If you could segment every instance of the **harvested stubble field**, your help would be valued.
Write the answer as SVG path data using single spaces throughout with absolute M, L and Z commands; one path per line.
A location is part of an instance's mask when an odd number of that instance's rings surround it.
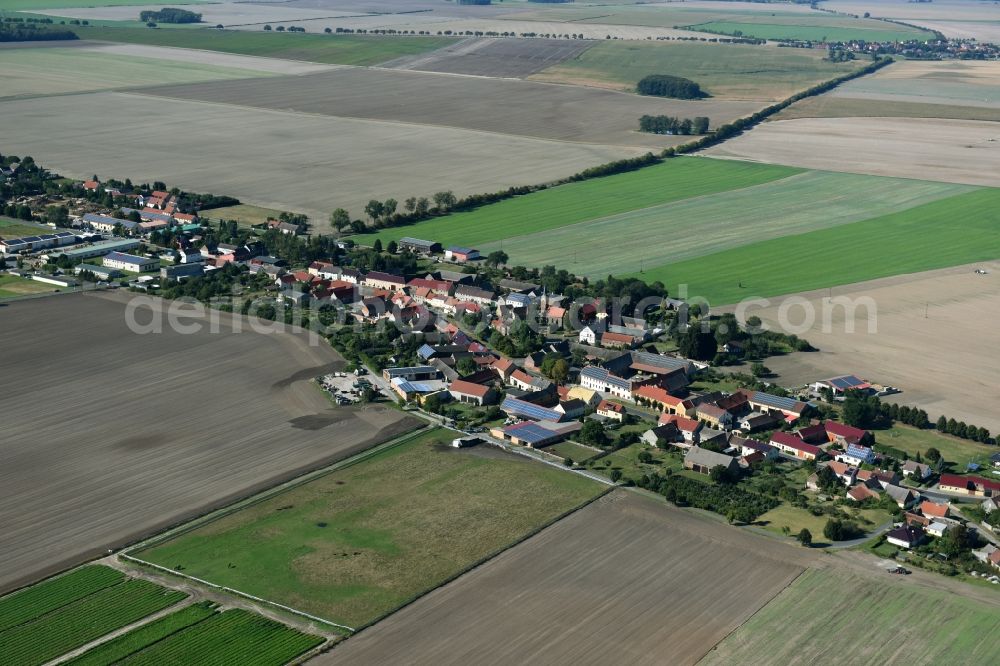
M 1000 132 L 995 123 L 971 121 L 904 118 L 803 118 L 765 123 L 742 135 L 705 151 L 707 155 L 827 170 L 994 186 L 1000 186 Z
M 915 580 L 881 573 L 883 580 L 832 568 L 806 572 L 699 662 L 705 666 L 741 663 L 760 665 L 817 665 L 852 663 L 954 663 L 972 664 L 992 660 L 1000 651 L 1000 605 L 920 586 Z M 796 627 L 795 632 L 784 629 L 790 626 Z
M 445 664 L 577 663 L 691 664 L 777 594 L 817 557 L 813 553 L 735 529 L 705 517 L 670 507 L 656 499 L 618 490 L 421 599 L 314 660 L 318 664 L 392 663 Z
M 229 27 L 255 26 L 258 30 L 265 23 L 292 25 L 311 19 L 330 19 L 354 15 L 354 13 L 327 9 L 306 9 L 287 6 L 281 3 L 270 4 L 250 2 L 211 2 L 189 9 L 202 15 L 202 23 L 204 27 L 213 27 L 219 24 Z M 130 5 L 119 6 L 97 1 L 90 6 L 64 9 L 46 9 L 38 13 L 55 16 L 104 21 L 136 21 L 143 10 L 157 11 L 163 8 L 162 4 L 158 5 L 150 4 L 137 0 Z M 93 6 L 93 4 L 110 6 Z
M 614 274 L 650 271 L 649 279 L 655 279 L 660 267 L 754 243 L 840 226 L 904 210 L 974 189 L 963 185 L 812 171 L 761 184 L 644 208 L 545 231 L 503 239 L 502 246 L 515 264 L 542 267 L 572 248 L 572 257 L 566 256 L 560 265 L 575 273 L 597 279 Z M 478 248 L 487 253 L 499 248 L 500 243 L 487 243 Z M 587 244 L 573 243 L 576 238 L 588 238 Z
M 424 72 L 347 68 L 313 75 L 238 82 L 167 86 L 144 89 L 143 94 L 186 100 L 331 116 L 449 127 L 586 144 L 602 144 L 644 148 L 659 148 L 687 141 L 692 137 L 659 135 L 637 132 L 640 115 L 663 115 L 685 117 L 708 116 L 714 126 L 752 113 L 760 104 L 746 101 L 688 100 L 669 100 L 610 91 L 516 80 L 502 80 Z M 501 152 L 510 154 L 512 147 L 505 145 Z M 482 160 L 492 159 L 484 153 Z
M 763 101 L 777 101 L 821 82 L 854 70 L 858 65 L 854 63 L 834 63 L 824 60 L 826 52 L 822 50 L 781 48 L 769 46 L 711 44 L 696 42 L 656 42 L 650 43 L 611 41 L 598 43 L 583 53 L 540 72 L 532 79 L 633 91 L 638 81 L 646 75 L 666 72 L 696 81 L 716 99 L 745 99 Z
M 862 16 L 867 11 L 874 17 L 892 18 L 940 32 L 949 38 L 970 38 L 982 41 L 1000 41 L 1000 19 L 995 3 L 978 0 L 936 0 L 932 2 L 912 2 L 908 0 L 824 0 L 824 8 L 840 12 Z
M 527 77 L 582 53 L 594 45 L 594 41 L 545 39 L 470 38 L 426 54 L 411 56 L 383 63 L 383 67 L 399 69 L 472 75 L 502 78 Z
M 223 314 L 219 333 L 180 334 L 165 324 L 163 334 L 137 335 L 125 324 L 125 296 L 77 294 L 14 303 L 3 308 L 0 343 L 6 351 L 1 396 L 5 418 L 3 443 L 0 447 L 0 518 L 6 533 L 0 545 L 0 590 L 9 589 L 230 501 L 307 469 L 344 456 L 413 427 L 413 422 L 390 408 L 334 408 L 309 379 L 339 366 L 342 362 L 328 345 L 311 346 L 299 334 L 234 334 Z M 152 313 L 140 309 L 136 319 L 148 324 Z
M 289 33 L 204 30 L 200 29 L 181 30 L 173 29 L 152 30 L 145 28 L 108 27 L 73 27 L 81 39 L 144 45 L 196 49 L 226 53 L 329 64 L 368 66 L 405 56 L 431 51 L 455 42 L 453 37 L 412 37 L 400 38 L 360 35 L 295 34 Z
M 119 93 L 93 94 L 0 102 L 5 124 L 19 128 L 16 134 L 4 137 L 4 152 L 30 155 L 62 175 L 84 178 L 96 173 L 131 179 L 136 182 L 163 180 L 190 191 L 223 193 L 262 207 L 305 212 L 322 225 L 335 207 L 344 207 L 359 217 L 367 200 L 429 195 L 447 188 L 462 196 L 562 178 L 590 166 L 636 155 L 641 149 L 550 141 L 465 130 L 333 117 L 178 100 L 167 103 L 160 97 Z
M 987 261 L 1000 257 L 1000 241 L 996 233 L 1000 220 L 1000 189 L 984 188 L 934 201 L 906 210 L 825 229 L 757 242 L 647 270 L 640 276 L 649 281 L 660 280 L 675 294 L 680 284 L 686 285 L 688 295 L 706 298 L 713 305 L 730 304 L 752 298 L 768 297 L 814 289 L 823 289 L 860 281 L 959 265 L 974 261 Z
M 852 314 L 842 307 L 832 309 L 828 331 L 823 327 L 823 298 L 830 294 L 826 291 L 801 294 L 818 312 L 816 322 L 800 334 L 822 351 L 815 353 L 768 359 L 767 366 L 779 374 L 781 384 L 793 386 L 844 373 L 856 373 L 873 381 L 900 387 L 904 392 L 886 399 L 891 402 L 920 406 L 935 419 L 942 414 L 1000 432 L 1000 417 L 994 410 L 982 410 L 981 405 L 1000 405 L 1000 388 L 995 380 L 1000 372 L 1000 357 L 994 352 L 998 337 L 988 319 L 1000 308 L 1000 262 L 990 262 L 896 277 L 832 289 L 832 297 L 871 298 L 876 305 L 876 332 L 868 333 L 868 308 L 858 307 Z M 775 325 L 779 300 L 772 307 L 748 311 Z M 943 245 L 948 243 L 929 229 L 928 242 Z M 794 309 L 794 324 L 802 324 L 801 308 Z M 941 347 L 941 340 L 947 340 L 947 352 L 927 352 Z M 976 275 L 973 269 L 983 267 L 990 271 L 988 275 Z M 894 447 L 893 438 L 879 435 L 879 440 Z M 966 217 L 962 212 L 954 212 L 956 218 Z
M 139 44 L 94 42 L 80 41 L 80 45 L 85 51 L 111 55 L 164 60 L 176 63 L 193 63 L 240 70 L 250 70 L 260 73 L 287 75 L 297 75 L 329 71 L 338 65 L 333 65 L 252 55 L 233 54 L 199 48 L 185 48 Z M 156 83 L 156 81 L 148 81 L 140 83 Z
M 802 100 L 779 114 L 776 119 L 789 119 L 807 117 L 915 117 L 1000 121 L 1000 61 L 951 61 L 901 61 L 866 77 L 848 82 L 827 94 Z
M 357 462 L 135 554 L 141 558 L 169 568 L 181 566 L 185 573 L 313 613 L 332 621 L 358 627 L 376 619 L 600 494 L 604 487 L 586 478 L 492 448 L 458 449 L 450 448 L 451 431 L 434 430 Z
M 48 48 L 0 49 L 0 99 L 4 99 L 128 88 L 152 84 L 187 83 L 268 76 L 267 72 L 214 65 L 203 61 L 198 63 L 143 57 L 137 53 L 119 54 L 98 49 L 92 50 L 84 47 L 60 48 Z

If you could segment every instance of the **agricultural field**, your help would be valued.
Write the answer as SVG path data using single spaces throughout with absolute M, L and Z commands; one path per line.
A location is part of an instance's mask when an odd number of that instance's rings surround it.
M 988 660 L 1000 650 L 1000 606 L 920 585 L 917 581 L 876 579 L 837 568 L 808 570 L 700 661 L 703 666 L 731 664 L 736 662 L 769 665 L 830 663 L 835 653 L 837 662 L 848 663 L 935 663 L 954 660 L 957 653 L 965 664 Z M 795 633 L 776 629 L 790 624 L 797 626 Z M 864 640 L 844 640 L 844 636 L 864 636 Z
M 595 42 L 576 40 L 570 41 L 553 39 L 467 38 L 452 45 L 424 54 L 406 57 L 384 63 L 381 66 L 397 69 L 413 70 L 505 78 L 526 77 L 571 58 L 576 57 L 593 46 Z
M 341 66 L 251 55 L 241 55 L 201 49 L 124 43 L 90 42 L 80 40 L 73 47 L 89 52 L 117 56 L 136 57 L 142 59 L 154 59 L 168 61 L 173 64 L 184 63 L 204 64 L 226 69 L 247 70 L 257 73 L 280 75 L 294 75 L 324 72 Z
M 501 80 L 420 72 L 347 68 L 306 76 L 146 88 L 142 94 L 187 100 L 342 118 L 354 118 L 426 126 L 436 126 L 553 140 L 575 144 L 617 145 L 637 149 L 661 148 L 691 140 L 685 136 L 669 136 L 637 132 L 641 115 L 668 115 L 686 118 L 707 115 L 715 126 L 752 113 L 760 104 L 746 101 L 676 100 L 625 94 L 614 91 L 514 80 Z
M 600 42 L 578 55 L 546 69 L 531 78 L 539 80 L 633 91 L 638 81 L 648 74 L 666 73 L 694 80 L 715 99 L 750 100 L 768 102 L 784 99 L 801 90 L 852 71 L 858 63 L 834 63 L 824 60 L 826 50 L 777 48 L 773 46 L 728 45 L 693 42 L 632 42 L 610 41 Z
M 431 51 L 454 43 L 456 39 L 445 37 L 418 37 L 396 38 L 361 35 L 330 35 L 226 31 L 180 30 L 174 29 L 152 30 L 145 28 L 93 27 L 73 27 L 80 39 L 145 45 L 206 50 L 226 53 L 329 64 L 369 66 L 405 56 Z
M 976 39 L 980 41 L 1000 42 L 1000 18 L 994 3 L 980 0 L 939 0 L 917 3 L 906 0 L 824 0 L 822 7 L 826 9 L 860 16 L 868 12 L 874 17 L 894 19 L 940 32 L 947 37 L 954 38 Z
M 803 118 L 765 123 L 742 135 L 705 151 L 707 155 L 722 157 L 837 171 L 992 186 L 1000 186 L 1000 135 L 994 122 L 907 118 Z
M 42 233 L 51 233 L 53 230 L 49 227 L 34 223 L 7 217 L 0 215 L 0 238 L 11 238 L 34 235 Z
M 994 233 L 1000 221 L 1000 189 L 988 188 L 948 197 L 903 211 L 823 229 L 757 242 L 647 270 L 641 274 L 644 279 L 661 281 L 675 294 L 679 284 L 687 285 L 688 295 L 705 297 L 710 303 L 723 305 L 754 297 L 766 297 L 837 286 L 861 281 L 994 259 L 1000 255 L 1000 243 Z M 849 263 L 824 261 L 831 257 L 852 257 Z
M 763 20 L 745 21 L 735 21 L 715 20 L 685 27 L 690 30 L 702 31 L 716 34 L 772 40 L 796 40 L 820 42 L 847 42 L 853 40 L 864 40 L 873 42 L 915 40 L 929 41 L 935 37 L 932 32 L 866 19 L 838 19 L 824 14 L 802 20 L 769 23 Z
M 816 554 L 740 530 L 695 513 L 674 508 L 650 497 L 619 490 L 593 503 L 479 567 L 427 595 L 315 659 L 316 664 L 395 663 L 453 663 L 458 653 L 463 663 L 570 663 L 691 664 L 761 607 L 817 558 Z M 739 577 L 719 574 L 739 570 Z
M 64 176 L 88 177 L 94 173 L 130 178 L 136 182 L 162 180 L 191 191 L 223 193 L 262 207 L 300 211 L 323 223 L 335 207 L 344 207 L 359 217 L 367 200 L 427 196 L 446 188 L 460 196 L 562 178 L 590 166 L 636 155 L 641 149 L 506 136 L 488 132 L 333 117 L 178 100 L 165 105 L 163 98 L 123 93 L 98 93 L 0 103 L 4 119 L 20 130 L 5 143 L 4 152 L 30 155 Z
M 182 324 L 203 324 L 199 332 L 169 327 L 160 301 L 138 297 L 135 321 L 147 327 L 160 320 L 163 332 L 133 333 L 126 323 L 127 294 L 79 294 L 12 302 L 2 309 L 6 325 L 0 332 L 0 344 L 7 353 L 0 396 L 5 416 L 4 446 L 0 452 L 0 519 L 6 534 L 0 545 L 0 590 L 12 589 L 278 482 L 368 447 L 414 428 L 414 422 L 397 410 L 378 406 L 334 408 L 310 379 L 343 366 L 343 361 L 326 343 L 312 345 L 305 335 L 292 332 L 265 334 L 248 328 L 247 322 L 219 313 L 217 333 L 210 330 L 209 320 L 188 306 L 178 313 Z M 38 420 L 39 403 L 60 418 Z M 54 317 L 74 325 L 53 325 Z
M 186 83 L 267 76 L 265 72 L 186 62 L 172 62 L 168 60 L 141 57 L 134 54 L 120 55 L 77 47 L 61 48 L 46 48 L 0 49 L 0 68 L 3 72 L 3 87 L 0 91 L 0 100 L 6 99 L 136 87 L 149 84 Z
M 457 449 L 450 447 L 451 432 L 435 430 L 175 537 L 134 554 L 141 559 L 305 611 L 337 623 L 358 627 L 368 624 L 478 562 L 502 550 L 601 493 L 603 487 L 595 481 L 488 447 Z
M 138 0 L 0 0 L 0 10 L 29 10 L 74 8 L 83 7 L 135 5 Z M 171 0 L 171 5 L 189 5 L 210 2 L 214 0 Z
M 780 384 L 797 387 L 818 379 L 854 372 L 877 382 L 903 388 L 903 392 L 886 400 L 925 409 L 934 421 L 940 414 L 1000 432 L 1000 417 L 992 410 L 982 410 L 981 405 L 1000 404 L 1000 388 L 994 378 L 1000 373 L 1000 361 L 993 350 L 993 339 L 978 326 L 985 314 L 1000 309 L 1000 261 L 988 262 L 889 278 L 801 294 L 817 313 L 816 321 L 795 331 L 822 351 L 815 353 L 769 358 L 766 365 L 780 375 Z M 936 435 L 930 431 L 905 430 L 905 438 L 892 433 L 878 433 L 879 442 L 922 455 L 931 444 L 926 438 L 933 438 L 946 459 L 964 464 L 977 445 Z M 828 296 L 854 298 L 860 306 L 852 311 L 842 307 L 827 308 L 829 326 L 824 326 L 823 299 Z M 781 300 L 774 300 L 768 307 L 752 308 L 746 314 L 759 316 L 770 325 L 775 327 Z M 875 306 L 874 332 L 869 332 L 869 310 L 864 299 Z M 939 347 L 942 339 L 949 339 L 947 354 L 927 353 Z M 792 319 L 797 326 L 804 322 L 798 308 Z M 988 275 L 974 274 L 976 268 L 988 269 Z M 929 236 L 936 241 L 943 236 Z
M 866 77 L 848 82 L 826 94 L 798 102 L 778 115 L 776 119 L 789 119 L 806 117 L 919 117 L 1000 121 L 1000 63 L 993 61 L 953 61 L 901 61 Z
M 677 158 L 633 172 L 567 184 L 507 200 L 466 213 L 459 213 L 410 226 L 384 230 L 376 234 L 359 236 L 358 241 L 369 243 L 378 237 L 384 243 L 405 236 L 415 236 L 471 246 L 566 226 L 693 197 L 700 197 L 775 181 L 800 173 L 799 169 L 734 161 Z
M 572 272 L 597 279 L 612 274 L 644 272 L 649 280 L 661 279 L 664 267 L 710 255 L 704 267 L 714 271 L 713 257 L 726 250 L 854 223 L 890 213 L 914 209 L 933 201 L 972 190 L 969 186 L 812 171 L 757 185 L 643 208 L 542 232 L 507 238 L 501 242 L 512 262 L 529 266 L 543 266 L 554 262 Z M 500 243 L 487 243 L 478 248 L 486 253 L 499 248 Z M 670 272 L 674 285 L 685 280 L 684 273 Z M 573 238 L 588 238 L 587 244 L 574 244 Z M 696 289 L 701 286 L 691 278 L 688 283 Z
M 196 26 L 202 28 L 220 25 L 227 27 L 253 27 L 259 31 L 267 23 L 293 25 L 313 19 L 333 19 L 356 14 L 329 9 L 306 9 L 286 6 L 281 3 L 270 4 L 250 2 L 212 2 L 200 4 L 190 10 L 202 14 L 202 22 Z M 101 21 L 137 21 L 141 12 L 145 10 L 158 10 L 163 8 L 163 4 L 152 4 L 135 0 L 131 5 L 96 2 L 97 6 L 45 9 L 36 13 L 54 16 Z M 163 30 L 174 29 L 174 26 L 166 26 Z
M 83 569 L 45 583 L 0 600 L 0 611 L 8 620 L 0 634 L 0 652 L 12 663 L 28 665 L 43 664 L 116 630 L 176 604 L 188 596 L 183 592 L 167 590 L 148 581 L 133 579 L 112 581 L 111 574 L 103 575 L 102 566 Z M 27 598 L 32 614 L 29 618 L 22 608 Z

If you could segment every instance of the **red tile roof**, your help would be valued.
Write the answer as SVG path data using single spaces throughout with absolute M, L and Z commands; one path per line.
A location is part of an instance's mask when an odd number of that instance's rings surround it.
M 671 395 L 664 389 L 659 386 L 641 386 L 634 391 L 635 396 L 644 398 L 664 404 L 672 406 L 677 406 L 683 402 L 681 399 Z
M 948 504 L 939 504 L 926 500 L 921 503 L 920 508 L 921 513 L 926 516 L 939 517 L 946 517 L 949 509 Z
M 598 405 L 597 410 L 599 412 L 612 412 L 620 414 L 624 414 L 626 410 L 624 406 L 620 404 L 605 400 L 601 400 L 603 401 Z
M 482 385 L 458 379 L 456 379 L 449 385 L 449 390 L 467 395 L 471 395 L 480 398 L 484 398 L 490 390 L 489 386 Z
M 693 433 L 700 429 L 702 425 L 699 421 L 672 414 L 664 414 L 659 417 L 658 424 L 661 425 L 674 424 L 680 431 Z
M 833 421 L 827 421 L 824 425 L 828 434 L 845 438 L 846 439 L 855 439 L 859 440 L 865 437 L 869 433 L 865 430 Z
M 974 486 L 980 489 L 992 491 L 994 493 L 1000 492 L 1000 482 L 994 481 L 979 477 L 971 476 L 963 476 L 951 474 L 942 474 L 940 478 L 939 485 L 963 488 L 969 490 Z
M 804 442 L 801 438 L 786 432 L 779 431 L 772 434 L 770 441 L 773 443 L 791 448 L 817 456 L 823 453 L 821 448 Z

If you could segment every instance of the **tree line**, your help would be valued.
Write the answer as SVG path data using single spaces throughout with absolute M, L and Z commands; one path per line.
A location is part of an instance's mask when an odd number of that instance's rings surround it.
M 702 135 L 707 134 L 710 122 L 708 117 L 683 118 L 685 119 L 664 115 L 644 115 L 640 117 L 639 124 L 640 131 L 658 134 L 675 135 Z
M 155 22 L 175 24 L 180 24 L 199 23 L 202 19 L 202 14 L 178 8 L 164 8 L 160 10 L 147 10 L 141 11 L 139 17 L 142 22 Z

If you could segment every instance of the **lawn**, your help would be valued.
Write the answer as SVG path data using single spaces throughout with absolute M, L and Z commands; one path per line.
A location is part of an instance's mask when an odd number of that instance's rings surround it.
M 883 581 L 836 567 L 808 570 L 716 647 L 699 663 L 705 665 L 743 663 L 757 665 L 847 663 L 980 663 L 992 661 L 1000 648 L 1000 614 L 995 607 L 951 592 L 905 583 L 887 575 Z M 795 626 L 794 633 L 775 629 Z
M 898 41 L 915 39 L 926 41 L 933 39 L 933 34 L 927 31 L 909 29 L 902 26 L 896 27 L 878 27 L 890 25 L 882 22 L 867 21 L 856 26 L 826 24 L 813 20 L 810 24 L 804 21 L 796 23 L 771 23 L 715 21 L 686 26 L 687 29 L 718 34 L 749 37 L 773 40 L 797 40 L 821 42 L 845 42 L 853 40 L 880 41 Z
M 635 273 L 647 281 L 661 280 L 673 294 L 681 284 L 687 285 L 688 295 L 706 297 L 712 305 L 731 304 L 750 297 L 767 297 L 988 260 L 1000 258 L 1000 237 L 995 233 L 1000 224 L 1000 189 L 986 188 L 942 199 L 908 210 L 826 229 L 764 241 Z
M 14 238 L 18 237 L 36 235 L 44 233 L 53 233 L 53 229 L 48 227 L 3 216 L 0 216 L 0 237 L 5 238 Z
M 9 49 L 0 51 L 0 70 L 4 71 L 4 86 L 0 93 L 0 98 L 7 98 L 129 88 L 156 83 L 188 83 L 269 76 L 266 72 L 205 64 L 95 52 L 77 48 L 49 48 Z
M 677 450 L 666 452 L 642 442 L 638 442 L 613 452 L 593 462 L 590 466 L 596 471 L 606 475 L 615 470 L 620 471 L 624 479 L 629 479 L 636 481 L 644 474 L 662 473 L 669 468 L 673 473 L 683 475 L 701 481 L 706 481 L 708 477 L 684 470 L 683 465 L 683 455 Z M 652 457 L 652 461 L 648 463 L 639 462 L 638 456 L 642 452 L 648 452 Z
M 476 245 L 561 227 L 675 201 L 758 185 L 801 173 L 797 168 L 743 162 L 694 158 L 676 158 L 637 171 L 567 184 L 507 200 L 472 211 L 444 216 L 413 225 L 384 230 L 376 234 L 357 236 L 359 242 L 370 245 L 377 237 L 384 243 L 406 236 L 433 239 L 448 244 Z M 559 257 L 552 257 L 550 262 L 558 263 Z
M 57 291 L 59 288 L 56 286 L 13 275 L 0 275 L 0 298 L 9 298 L 33 294 L 45 293 Z
M 575 462 L 580 463 L 598 454 L 600 452 L 591 448 L 569 441 L 564 441 L 542 449 L 546 452 L 564 459 L 569 458 Z
M 725 45 L 684 42 L 607 41 L 599 43 L 575 57 L 547 69 L 531 78 L 549 81 L 579 83 L 632 91 L 640 79 L 649 74 L 667 73 L 696 81 L 714 97 L 724 99 L 746 99 L 774 101 L 789 97 L 795 92 L 854 70 L 859 63 L 834 63 L 824 60 L 825 51 L 740 45 Z
M 427 52 L 453 43 L 455 39 L 443 37 L 379 37 L 375 36 L 273 33 L 223 30 L 154 30 L 142 28 L 93 27 L 74 27 L 74 31 L 83 39 L 199 49 L 247 55 L 263 56 L 330 64 L 374 65 L 399 57 Z
M 696 196 L 608 216 L 597 217 L 577 224 L 504 239 L 502 245 L 512 264 L 539 267 L 555 262 L 560 267 L 592 279 L 641 271 L 767 240 L 853 223 L 915 207 L 976 188 L 971 186 L 820 171 L 811 171 L 761 184 L 714 193 L 710 196 Z M 477 248 L 485 254 L 500 248 L 500 243 L 485 243 Z
M 1000 450 L 992 446 L 939 433 L 936 429 L 926 429 L 922 430 L 897 423 L 891 429 L 875 431 L 876 441 L 880 444 L 904 451 L 912 457 L 919 453 L 923 458 L 930 447 L 937 448 L 946 462 L 954 463 L 956 471 L 964 471 L 967 463 L 977 461 L 981 464 L 988 464 L 988 457 Z
M 602 486 L 580 476 L 486 447 L 455 449 L 450 446 L 451 433 L 435 429 L 374 456 L 222 518 L 138 554 L 143 559 L 358 628 L 373 621 L 483 559 L 496 553 L 601 493 Z

